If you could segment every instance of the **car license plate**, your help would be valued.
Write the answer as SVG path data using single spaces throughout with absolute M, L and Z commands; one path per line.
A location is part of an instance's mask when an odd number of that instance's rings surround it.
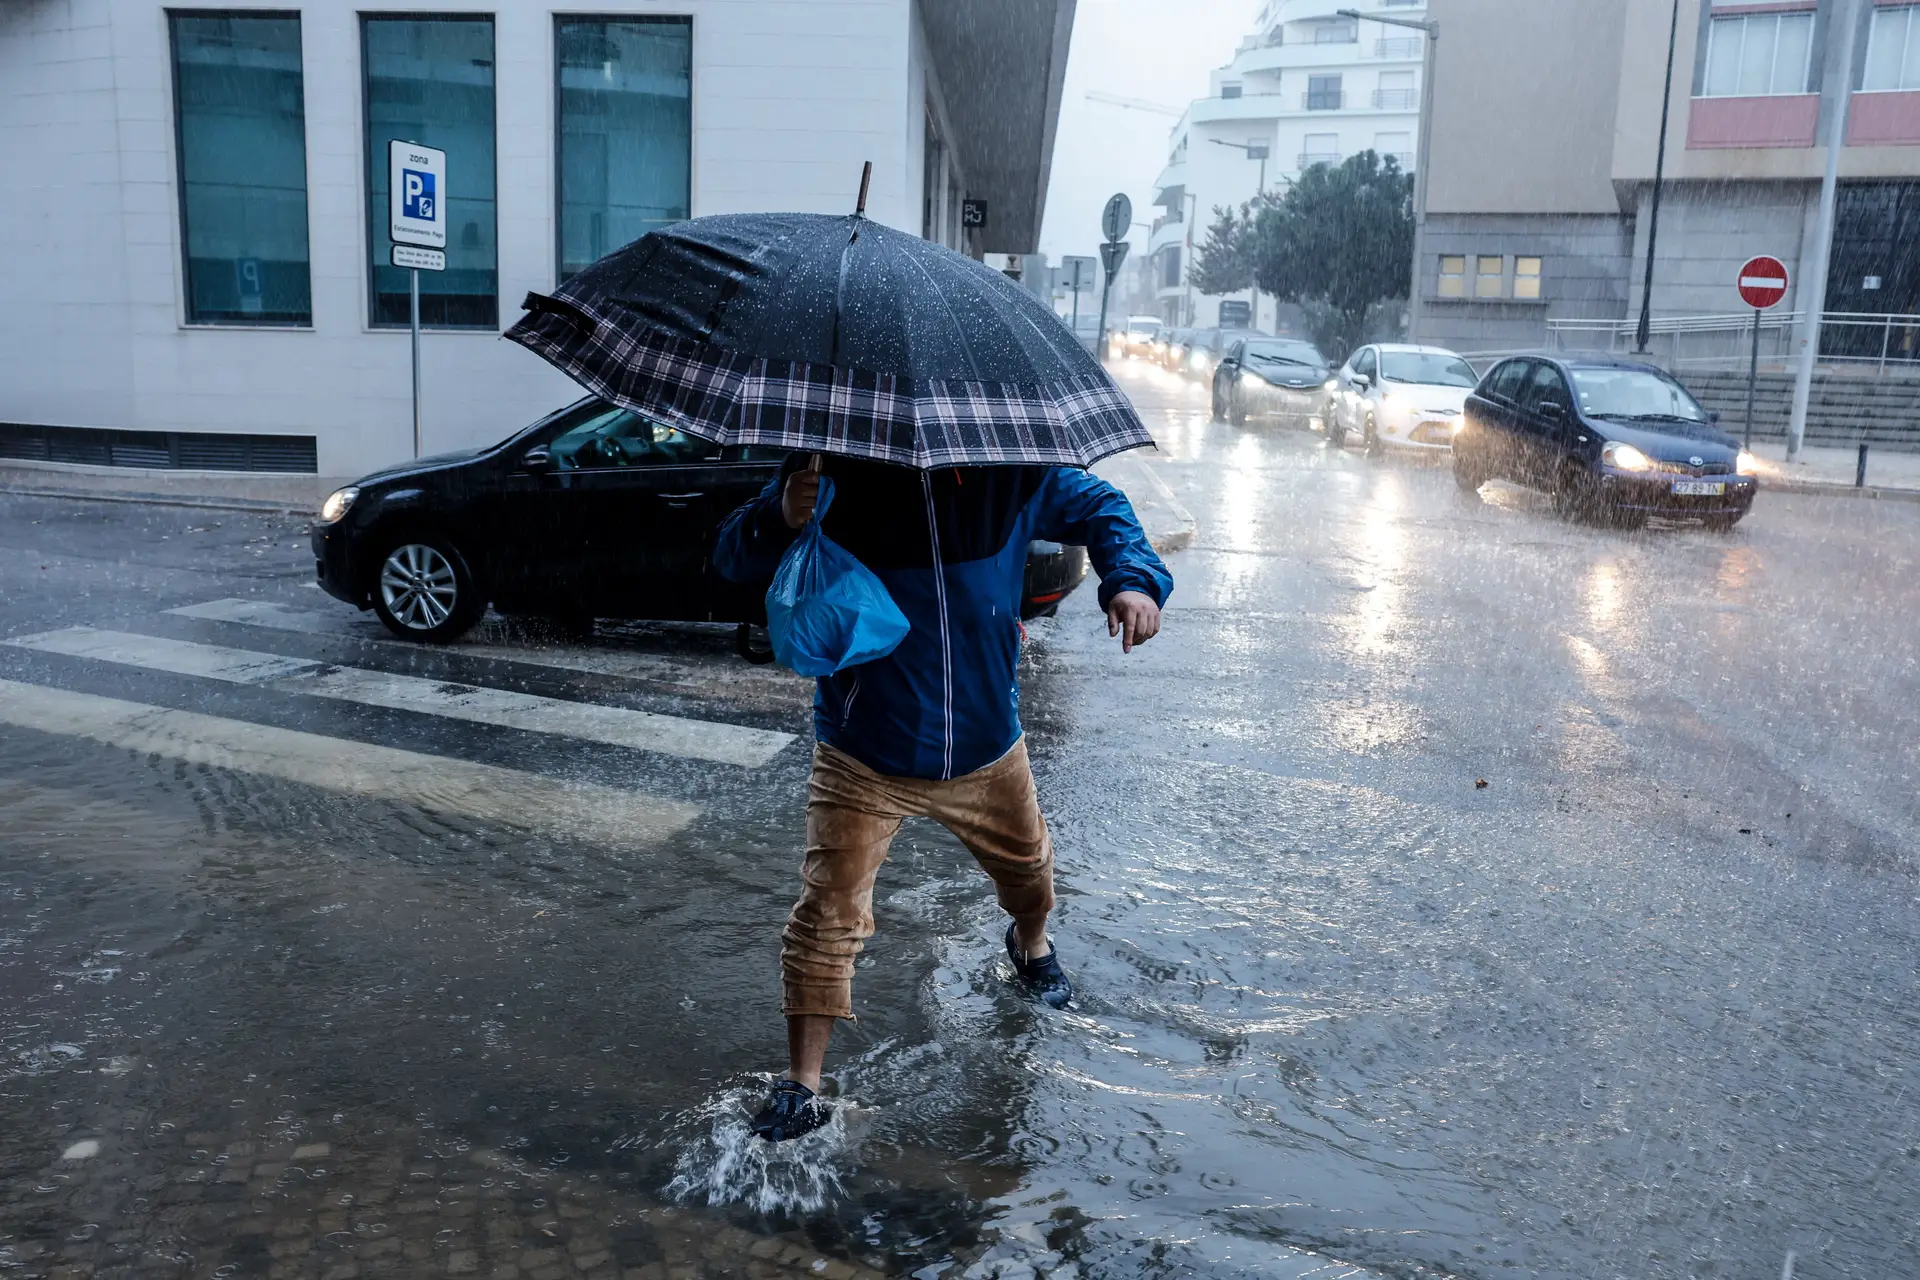
M 1678 480 L 1673 483 L 1672 492 L 1678 496 L 1725 496 L 1725 483 L 1721 481 Z

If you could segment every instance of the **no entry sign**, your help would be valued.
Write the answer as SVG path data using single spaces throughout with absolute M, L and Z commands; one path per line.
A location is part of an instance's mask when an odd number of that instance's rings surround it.
M 1737 279 L 1738 292 L 1746 304 L 1757 309 L 1766 309 L 1778 304 L 1785 296 L 1788 286 L 1788 272 L 1784 263 L 1775 257 L 1762 255 L 1749 259 L 1740 269 Z

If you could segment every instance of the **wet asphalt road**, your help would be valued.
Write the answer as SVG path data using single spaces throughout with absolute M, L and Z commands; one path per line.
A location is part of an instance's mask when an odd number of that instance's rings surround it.
M 908 824 L 876 893 L 880 923 L 833 1059 L 843 1118 L 805 1152 L 766 1153 L 741 1139 L 737 1111 L 781 1061 L 776 932 L 794 889 L 807 727 L 804 685 L 733 659 L 727 632 L 626 626 L 582 645 L 504 625 L 449 653 L 403 648 L 309 587 L 303 528 L 284 518 L 0 497 L 0 640 L 87 626 L 128 634 L 121 662 L 0 645 L 0 735 L 0 1275 L 856 1275 L 1762 1277 L 1795 1251 L 1799 1276 L 1920 1276 L 1919 942 L 1920 506 L 1769 494 L 1731 537 L 1662 527 L 1631 535 L 1565 524 L 1517 489 L 1459 495 L 1444 468 L 1330 451 L 1307 435 L 1207 423 L 1202 390 L 1133 364 L 1120 371 L 1163 443 L 1155 466 L 1199 520 L 1160 639 L 1122 659 L 1086 588 L 1031 632 L 1022 701 L 1062 871 L 1058 941 L 1083 995 L 1057 1016 L 1011 992 L 987 884 L 944 831 Z M 445 690 L 499 689 L 798 735 L 762 765 L 730 764 L 155 667 L 159 640 L 423 678 Z M 428 758 L 416 800 L 266 760 L 295 729 L 348 758 L 360 743 Z M 513 798 L 482 817 L 437 803 L 433 761 L 488 765 Z M 599 838 L 577 808 L 636 791 L 667 816 L 634 841 Z M 276 628 L 168 610 L 233 599 L 285 609 Z M 136 727 L 104 745 L 96 701 L 137 702 Z

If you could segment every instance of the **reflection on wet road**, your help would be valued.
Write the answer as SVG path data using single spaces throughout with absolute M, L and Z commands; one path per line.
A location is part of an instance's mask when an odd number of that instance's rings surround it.
M 944 831 L 909 823 L 875 894 L 880 930 L 857 972 L 858 1021 L 835 1045 L 840 1118 L 801 1153 L 746 1143 L 737 1114 L 780 1058 L 776 934 L 795 885 L 808 718 L 799 681 L 736 661 L 726 632 L 631 626 L 570 644 L 507 623 L 447 652 L 401 647 L 306 589 L 297 528 L 266 520 L 3 499 L 0 704 L 0 1266 L 21 1275 L 869 1275 L 1660 1277 L 1776 1275 L 1791 1248 L 1805 1276 L 1920 1275 L 1913 1219 L 1920 1150 L 1916 817 L 1920 507 L 1770 495 L 1731 537 L 1676 527 L 1626 535 L 1564 524 L 1518 489 L 1459 495 L 1443 466 L 1329 450 L 1303 434 L 1209 423 L 1201 390 L 1131 364 L 1121 372 L 1164 444 L 1153 465 L 1199 520 L 1162 638 L 1122 660 L 1086 590 L 1030 632 L 1022 702 L 1061 865 L 1060 946 L 1083 995 L 1064 1015 L 1037 1009 L 1011 991 L 986 883 Z

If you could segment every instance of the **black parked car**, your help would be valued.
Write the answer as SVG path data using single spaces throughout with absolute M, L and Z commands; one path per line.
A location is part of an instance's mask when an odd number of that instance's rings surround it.
M 1569 516 L 1606 514 L 1621 524 L 1640 525 L 1651 515 L 1701 519 L 1710 529 L 1731 529 L 1751 508 L 1756 488 L 1754 460 L 1672 376 L 1651 365 L 1604 357 L 1537 355 L 1511 358 L 1491 368 L 1466 401 L 1463 426 L 1453 439 L 1454 473 L 1462 489 L 1477 490 L 1488 478 L 1503 478 L 1551 492 L 1557 510 Z
M 372 608 L 391 631 L 404 638 L 443 643 L 472 627 L 490 603 L 504 611 L 549 618 L 577 630 L 596 617 L 765 624 L 764 588 L 731 583 L 711 568 L 710 553 L 717 525 L 775 477 L 786 454 L 776 449 L 719 446 L 590 397 L 563 409 L 490 448 L 420 460 L 372 474 L 328 497 L 310 534 L 319 583 L 329 594 L 363 609 Z M 1086 574 L 1085 549 L 1037 542 L 1030 546 L 1021 617 L 1050 615 Z
M 1238 340 L 1229 345 L 1212 379 L 1212 418 L 1216 421 L 1229 420 L 1238 427 L 1252 418 L 1274 417 L 1308 430 L 1325 421 L 1332 395 L 1326 387 L 1331 375 L 1326 359 L 1312 344 L 1297 340 L 1259 337 Z

